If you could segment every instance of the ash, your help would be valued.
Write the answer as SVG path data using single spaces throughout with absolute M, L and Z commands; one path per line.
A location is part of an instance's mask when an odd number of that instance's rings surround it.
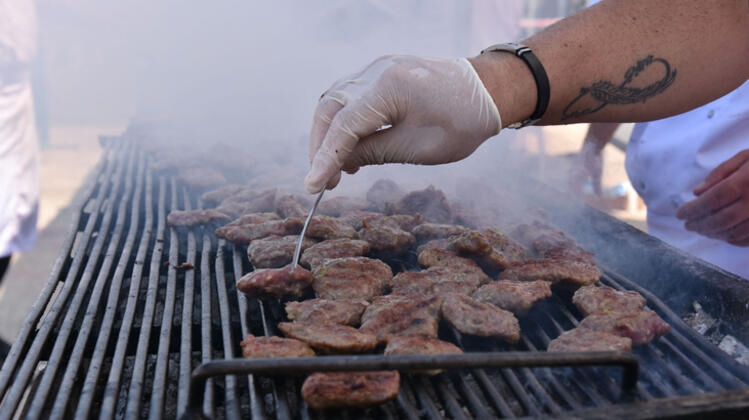
M 733 358 L 742 365 L 749 366 L 749 348 L 740 342 L 734 336 L 722 333 L 720 330 L 720 321 L 716 319 L 707 313 L 698 302 L 694 301 L 692 305 L 693 310 L 683 315 L 682 318 L 687 324 L 700 334 L 704 336 L 707 340 L 716 345 L 723 351 Z

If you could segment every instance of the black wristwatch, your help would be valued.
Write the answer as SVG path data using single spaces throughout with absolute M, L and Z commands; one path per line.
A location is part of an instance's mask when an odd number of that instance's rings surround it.
M 550 86 L 548 77 L 543 66 L 536 56 L 529 47 L 518 43 L 504 43 L 491 46 L 481 51 L 481 54 L 494 51 L 510 52 L 523 60 L 530 70 L 537 86 L 538 97 L 535 109 L 529 118 L 509 125 L 507 127 L 516 129 L 535 124 L 544 114 L 548 106 L 550 98 Z

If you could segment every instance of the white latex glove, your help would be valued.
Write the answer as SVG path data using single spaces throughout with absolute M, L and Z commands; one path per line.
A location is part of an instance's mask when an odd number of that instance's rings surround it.
M 315 112 L 310 138 L 310 159 L 313 165 L 305 180 L 307 190 L 311 193 L 319 192 L 327 180 L 329 190 L 339 183 L 341 169 L 354 174 L 361 166 L 386 163 L 441 164 L 460 160 L 470 155 L 483 141 L 499 132 L 501 128 L 500 115 L 493 100 L 467 59 L 444 59 L 409 56 L 385 56 L 376 60 L 359 72 L 339 80 L 322 96 Z

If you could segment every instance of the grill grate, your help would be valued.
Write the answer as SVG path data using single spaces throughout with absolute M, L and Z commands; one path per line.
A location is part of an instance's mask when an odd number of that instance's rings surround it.
M 24 414 L 29 417 L 170 418 L 184 413 L 192 370 L 202 363 L 240 356 L 239 341 L 248 334 L 280 335 L 275 326 L 285 316 L 281 302 L 249 299 L 234 289 L 235 280 L 251 269 L 243 250 L 198 229 L 184 232 L 166 227 L 166 215 L 173 209 L 195 209 L 201 205 L 171 178 L 150 172 L 145 154 L 131 142 L 123 139 L 109 142 L 86 195 L 87 200 L 72 222 L 72 229 L 49 279 L 0 371 L 0 419 Z M 619 370 L 613 367 L 516 368 L 453 370 L 434 377 L 404 374 L 399 398 L 378 407 L 321 413 L 308 409 L 299 394 L 300 378 L 276 379 L 248 374 L 209 378 L 203 398 L 203 413 L 216 418 L 443 418 L 470 418 L 554 416 L 579 410 L 602 409 L 621 403 Z M 749 373 L 685 325 L 668 307 L 647 290 L 607 269 L 601 282 L 616 288 L 636 289 L 648 299 L 648 305 L 672 325 L 671 333 L 651 344 L 634 350 L 641 367 L 634 402 L 748 388 Z M 532 351 L 545 349 L 550 340 L 579 323 L 579 314 L 563 293 L 535 306 L 521 321 L 522 341 L 514 347 L 498 341 L 463 336 L 453 329 L 442 326 L 439 334 L 470 352 L 495 351 Z M 181 263 L 191 263 L 195 269 L 179 269 Z

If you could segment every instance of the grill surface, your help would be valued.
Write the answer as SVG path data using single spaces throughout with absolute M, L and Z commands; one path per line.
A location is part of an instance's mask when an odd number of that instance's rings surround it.
M 248 299 L 236 292 L 234 280 L 251 269 L 243 250 L 200 230 L 180 231 L 165 226 L 166 215 L 173 209 L 194 209 L 201 205 L 171 178 L 151 173 L 146 156 L 129 141 L 118 139 L 108 143 L 82 209 L 72 222 L 72 231 L 56 263 L 48 283 L 24 325 L 0 373 L 0 419 L 22 414 L 29 417 L 172 418 L 185 411 L 190 373 L 202 362 L 240 356 L 239 343 L 245 335 L 280 335 L 275 326 L 284 316 L 282 302 Z M 620 370 L 612 367 L 478 369 L 447 372 L 434 377 L 404 374 L 398 399 L 372 409 L 319 413 L 308 409 L 298 393 L 302 379 L 283 379 L 235 375 L 210 379 L 203 397 L 203 413 L 216 418 L 456 418 L 527 417 L 568 414 L 580 410 L 604 412 L 614 403 L 622 411 L 624 403 L 749 388 L 749 372 L 686 326 L 655 294 L 604 267 L 603 285 L 640 291 L 673 329 L 667 336 L 634 351 L 642 367 L 635 395 L 623 400 L 620 394 Z M 581 317 L 567 294 L 557 293 L 521 319 L 521 343 L 511 347 L 499 341 L 462 336 L 453 329 L 441 327 L 440 336 L 463 347 L 467 352 L 544 350 L 550 340 L 577 325 Z M 396 271 L 404 268 L 403 262 L 392 262 Z M 195 269 L 179 269 L 182 263 L 191 263 Z M 624 409 L 624 415 L 632 416 L 633 411 Z

